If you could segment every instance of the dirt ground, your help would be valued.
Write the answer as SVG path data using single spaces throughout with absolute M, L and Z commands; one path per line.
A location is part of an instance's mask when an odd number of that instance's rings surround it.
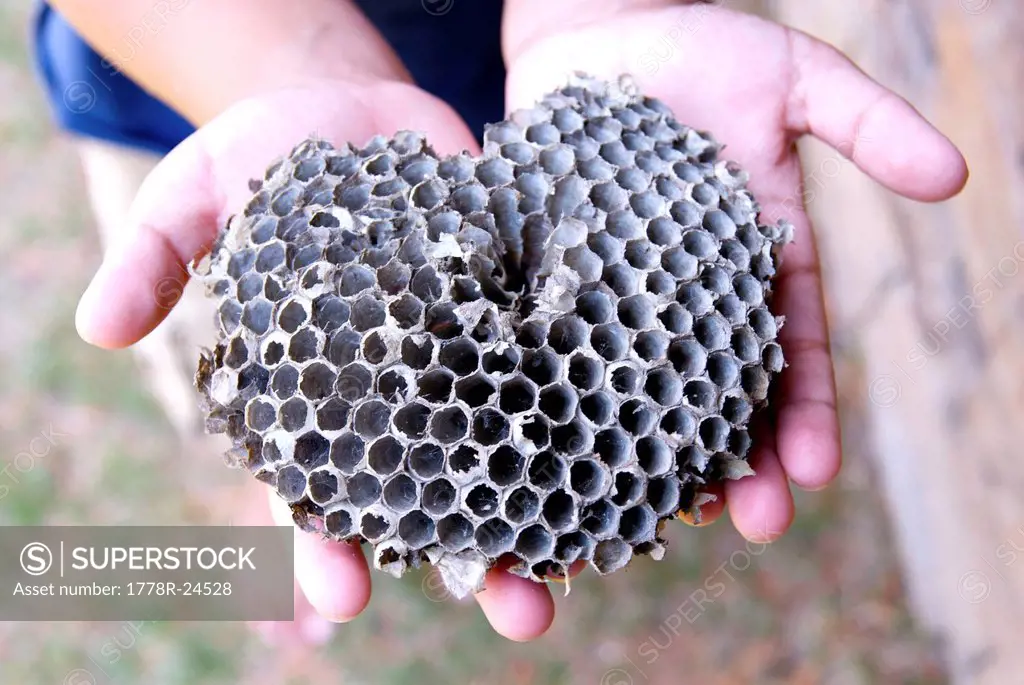
M 511 644 L 494 635 L 472 604 L 436 602 L 422 576 L 396 580 L 375 574 L 374 600 L 365 615 L 338 630 L 328 644 L 301 652 L 268 646 L 244 625 L 227 623 L 170 624 L 0 623 L 0 682 L 13 684 L 154 683 L 173 685 L 245 683 L 438 683 L 639 685 L 649 683 L 844 685 L 945 683 L 938 644 L 919 633 L 906 614 L 899 568 L 890 541 L 885 505 L 876 492 L 875 478 L 857 443 L 859 416 L 845 415 L 847 465 L 837 485 L 824 493 L 798 494 L 798 516 L 790 534 L 768 548 L 746 544 L 724 520 L 701 530 L 679 525 L 670 531 L 670 549 L 663 562 L 642 561 L 602 582 L 586 575 L 573 584 L 571 595 L 557 598 L 559 616 L 548 636 L 530 645 Z M 129 353 L 92 350 L 78 339 L 73 328 L 73 309 L 100 256 L 84 196 L 80 168 L 68 139 L 53 128 L 27 61 L 27 1 L 0 4 L 0 122 L 0 294 L 0 469 L 6 467 L 0 519 L 2 525 L 223 523 L 223 508 L 210 501 L 216 485 L 233 483 L 245 474 L 226 470 L 218 454 L 190 454 L 177 443 L 171 429 L 141 385 Z M 14 458 L 35 437 L 46 430 L 57 437 L 44 455 L 14 465 Z M 842 388 L 863 388 L 855 362 L 838 349 Z M 115 664 L 99 654 L 112 640 L 123 647 Z M 78 668 L 93 673 L 94 680 L 73 680 Z

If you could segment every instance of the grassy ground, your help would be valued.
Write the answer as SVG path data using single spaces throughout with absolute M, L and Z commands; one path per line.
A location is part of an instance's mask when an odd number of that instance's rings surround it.
M 569 597 L 557 597 L 560 613 L 549 636 L 528 646 L 506 643 L 493 634 L 471 604 L 434 602 L 419 576 L 399 581 L 375 575 L 375 599 L 365 615 L 339 630 L 330 643 L 305 652 L 269 647 L 242 624 L 0 624 L 0 683 L 84 685 L 79 668 L 91 671 L 99 682 L 175 685 L 246 683 L 426 683 L 548 684 L 745 683 L 938 685 L 946 682 L 932 648 L 908 620 L 884 510 L 857 444 L 847 445 L 847 467 L 838 485 L 824 493 L 798 496 L 799 515 L 791 533 L 768 549 L 746 545 L 724 521 L 703 529 L 676 527 L 664 562 L 639 561 L 627 571 L 599 582 L 587 575 L 576 581 Z M 73 333 L 72 310 L 99 257 L 73 149 L 52 127 L 26 61 L 27 8 L 20 2 L 0 5 L 0 116 L 0 295 L 0 469 L 8 465 L 5 496 L 0 501 L 0 524 L 223 523 L 223 508 L 210 504 L 213 487 L 243 476 L 225 469 L 217 454 L 187 454 L 142 386 L 129 353 L 107 353 L 88 348 Z M 15 465 L 14 457 L 46 430 L 57 436 L 46 455 Z M 113 643 L 121 652 L 116 664 L 99 655 Z M 843 360 L 841 380 L 857 375 L 854 361 Z M 856 427 L 857 416 L 846 416 L 847 427 Z

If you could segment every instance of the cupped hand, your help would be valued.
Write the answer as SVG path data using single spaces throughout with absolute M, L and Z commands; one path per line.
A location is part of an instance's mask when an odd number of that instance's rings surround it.
M 779 334 L 789 365 L 780 376 L 773 432 L 751 456 L 756 475 L 725 484 L 724 500 L 736 529 L 751 541 L 769 541 L 789 527 L 794 510 L 789 482 L 811 491 L 825 487 L 839 472 L 841 456 L 836 397 L 818 258 L 813 234 L 805 211 L 801 168 L 794 142 L 806 133 L 820 138 L 881 184 L 899 194 L 919 201 L 939 201 L 957 194 L 967 180 L 967 165 L 955 146 L 921 117 L 909 103 L 869 78 L 837 50 L 805 34 L 759 18 L 710 5 L 650 1 L 646 9 L 628 9 L 630 2 L 615 2 L 567 15 L 557 31 L 538 31 L 535 18 L 545 0 L 512 0 L 505 27 L 509 108 L 528 107 L 539 96 L 563 84 L 566 72 L 576 70 L 611 79 L 630 72 L 642 92 L 666 102 L 682 123 L 711 132 L 725 147 L 721 157 L 737 161 L 751 174 L 749 186 L 762 208 L 762 222 L 785 218 L 795 226 L 795 242 L 784 249 L 773 308 L 787 319 Z M 721 502 L 706 506 L 704 521 L 713 520 L 722 510 Z
M 197 131 L 162 160 L 145 181 L 134 202 L 120 242 L 110 247 L 97 273 L 80 302 L 77 314 L 77 327 L 84 340 L 104 348 L 120 348 L 133 344 L 154 329 L 176 303 L 187 279 L 187 264 L 207 250 L 219 228 L 250 199 L 249 179 L 262 177 L 267 165 L 313 134 L 338 145 L 348 142 L 360 145 L 379 132 L 386 135 L 401 129 L 422 130 L 440 155 L 476 149 L 476 142 L 466 126 L 447 105 L 413 86 L 401 83 L 360 85 L 332 82 L 316 87 L 270 94 L 239 103 Z M 369 602 L 371 586 L 367 563 L 358 544 L 325 541 L 296 529 L 295 564 L 297 585 L 320 615 L 342 623 L 357 616 Z M 529 639 L 543 633 L 553 619 L 553 603 L 547 587 L 502 571 L 491 571 L 486 589 L 475 597 L 496 631 L 513 640 Z M 280 525 L 292 525 L 287 507 L 271 492 L 273 510 Z

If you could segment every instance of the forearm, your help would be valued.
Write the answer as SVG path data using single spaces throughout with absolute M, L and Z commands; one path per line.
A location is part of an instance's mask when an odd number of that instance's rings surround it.
M 378 80 L 410 80 L 395 53 L 354 5 L 338 0 L 124 0 L 50 0 L 53 5 L 107 61 L 165 101 L 196 125 L 201 125 L 237 101 L 261 92 L 302 84 L 314 79 L 335 78 L 359 82 Z

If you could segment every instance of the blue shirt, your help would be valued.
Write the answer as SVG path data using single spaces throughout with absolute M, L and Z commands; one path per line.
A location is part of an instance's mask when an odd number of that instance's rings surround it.
M 479 139 L 486 123 L 501 120 L 504 115 L 504 68 L 500 45 L 501 0 L 356 0 L 358 6 L 392 46 L 421 88 L 446 101 L 460 114 Z M 61 127 L 78 134 L 165 154 L 194 131 L 192 126 L 163 102 L 150 95 L 90 48 L 57 11 L 44 2 L 39 7 L 34 20 L 34 57 L 54 118 Z

